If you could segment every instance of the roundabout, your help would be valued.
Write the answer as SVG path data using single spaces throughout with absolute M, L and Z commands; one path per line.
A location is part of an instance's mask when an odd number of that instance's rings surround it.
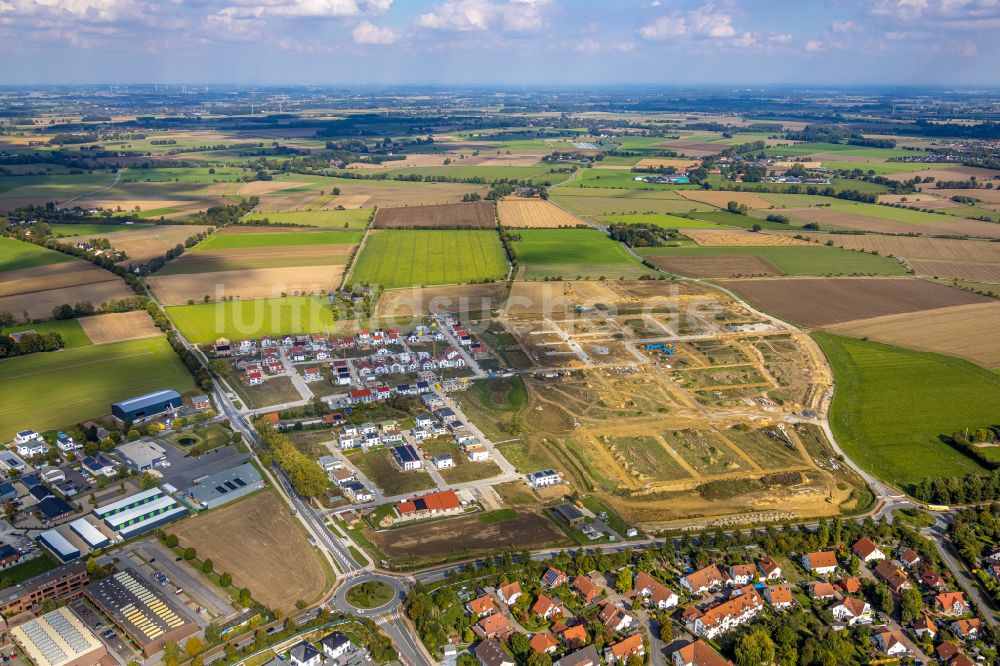
M 367 573 L 362 574 L 349 579 L 336 591 L 332 605 L 341 610 L 369 617 L 376 617 L 392 613 L 400 606 L 407 590 L 401 581 L 393 577 Z

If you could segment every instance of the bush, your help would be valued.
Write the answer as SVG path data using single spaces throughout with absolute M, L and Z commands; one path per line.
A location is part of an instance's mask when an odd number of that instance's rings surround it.
M 220 575 L 219 580 L 219 584 L 223 587 L 227 587 L 231 586 L 232 582 L 232 576 L 227 572 L 225 572 Z
M 188 561 L 195 559 L 196 555 L 196 549 L 192 547 L 187 547 L 183 554 L 183 558 Z

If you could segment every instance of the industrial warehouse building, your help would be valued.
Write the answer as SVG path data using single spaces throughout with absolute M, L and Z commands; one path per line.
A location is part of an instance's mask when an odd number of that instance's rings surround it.
M 227 470 L 210 475 L 196 481 L 196 485 L 189 488 L 187 492 L 191 498 L 200 508 L 207 509 L 213 508 L 247 495 L 264 487 L 263 480 L 258 470 L 249 462 Z
M 39 534 L 37 538 L 44 545 L 63 562 L 68 562 L 74 559 L 79 558 L 81 554 L 79 549 L 73 545 L 62 535 L 55 529 L 51 529 Z
M 93 550 L 103 548 L 111 544 L 111 540 L 96 527 L 84 518 L 80 518 L 69 523 L 70 529 L 76 534 Z
M 112 415 L 121 421 L 136 421 L 158 415 L 170 410 L 180 408 L 183 403 L 180 394 L 173 390 L 161 390 L 112 404 Z
M 154 441 L 147 439 L 141 439 L 136 441 L 127 443 L 116 447 L 115 451 L 128 467 L 138 472 L 150 470 L 157 466 L 161 466 L 167 461 L 164 447 Z
M 120 572 L 84 586 L 84 594 L 105 615 L 128 636 L 147 658 L 162 650 L 168 642 L 180 643 L 198 630 L 198 625 L 187 617 L 175 600 L 162 593 L 157 586 L 150 585 L 132 568 Z
M 108 655 L 104 645 L 69 609 L 62 607 L 12 629 L 10 633 L 14 640 L 36 666 L 91 666 L 98 663 Z
M 94 508 L 94 515 L 103 521 L 108 528 L 117 532 L 125 540 L 156 528 L 186 515 L 188 511 L 160 488 L 156 487 L 105 505 Z

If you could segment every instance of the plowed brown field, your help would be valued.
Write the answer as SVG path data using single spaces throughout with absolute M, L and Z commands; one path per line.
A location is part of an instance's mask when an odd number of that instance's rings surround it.
M 118 281 L 119 277 L 86 261 L 70 261 L 4 272 L 3 279 L 0 283 L 0 297 L 32 293 L 102 282 Z
M 112 313 L 80 318 L 77 320 L 93 344 L 103 344 L 143 338 L 156 337 L 164 334 L 154 324 L 152 319 L 146 311 L 135 311 L 123 313 Z
M 155 257 L 163 256 L 166 251 L 184 242 L 187 238 L 203 232 L 210 227 L 202 225 L 149 225 L 148 228 L 136 229 L 132 228 L 118 232 L 100 235 L 108 240 L 114 248 L 125 252 L 128 258 L 118 264 L 122 265 L 146 263 Z M 60 239 L 64 243 L 73 244 L 94 238 L 95 234 L 87 234 Z
M 422 229 L 433 228 L 459 228 L 488 229 L 496 226 L 495 209 L 492 201 L 480 201 L 469 203 L 462 203 L 422 206 L 408 206 L 380 208 L 373 222 L 373 228 L 393 229 L 418 228 Z
M 695 277 L 720 278 L 781 276 L 786 274 L 759 255 L 723 255 L 707 257 L 687 257 L 663 255 L 646 256 L 647 261 L 660 268 L 679 275 Z
M 914 278 L 841 278 L 793 279 L 778 278 L 751 280 L 726 280 L 726 285 L 748 300 L 754 306 L 787 321 L 809 327 L 823 327 L 842 322 L 901 313 L 922 311 L 952 306 L 991 302 L 989 298 L 950 287 Z
M 65 304 L 73 305 L 79 302 L 89 302 L 98 307 L 111 300 L 135 295 L 134 291 L 126 286 L 124 282 L 116 277 L 112 280 L 10 296 L 0 298 L 0 310 L 12 313 L 17 320 L 22 321 L 24 311 L 30 319 L 43 319 L 51 317 L 53 309 L 57 306 Z
M 218 250 L 205 250 L 186 253 L 170 264 L 167 269 L 157 274 L 181 274 L 244 270 L 263 268 L 272 268 L 345 264 L 353 246 L 347 243 L 331 245 L 309 245 L 297 246 L 237 248 Z
M 860 230 L 876 233 L 969 236 L 988 238 L 1000 238 L 1000 224 L 951 217 L 948 222 L 915 224 L 860 215 L 820 207 L 784 209 L 783 213 L 797 220 L 812 222 L 829 227 L 836 227 Z

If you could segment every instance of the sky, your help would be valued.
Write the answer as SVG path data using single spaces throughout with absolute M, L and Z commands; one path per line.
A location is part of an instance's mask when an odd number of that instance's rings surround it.
M 842 84 L 943 85 L 1000 86 L 1000 0 L 0 0 L 0 84 L 96 83 L 315 84 L 327 85 L 392 84 L 577 86 L 617 84 L 690 85 Z

